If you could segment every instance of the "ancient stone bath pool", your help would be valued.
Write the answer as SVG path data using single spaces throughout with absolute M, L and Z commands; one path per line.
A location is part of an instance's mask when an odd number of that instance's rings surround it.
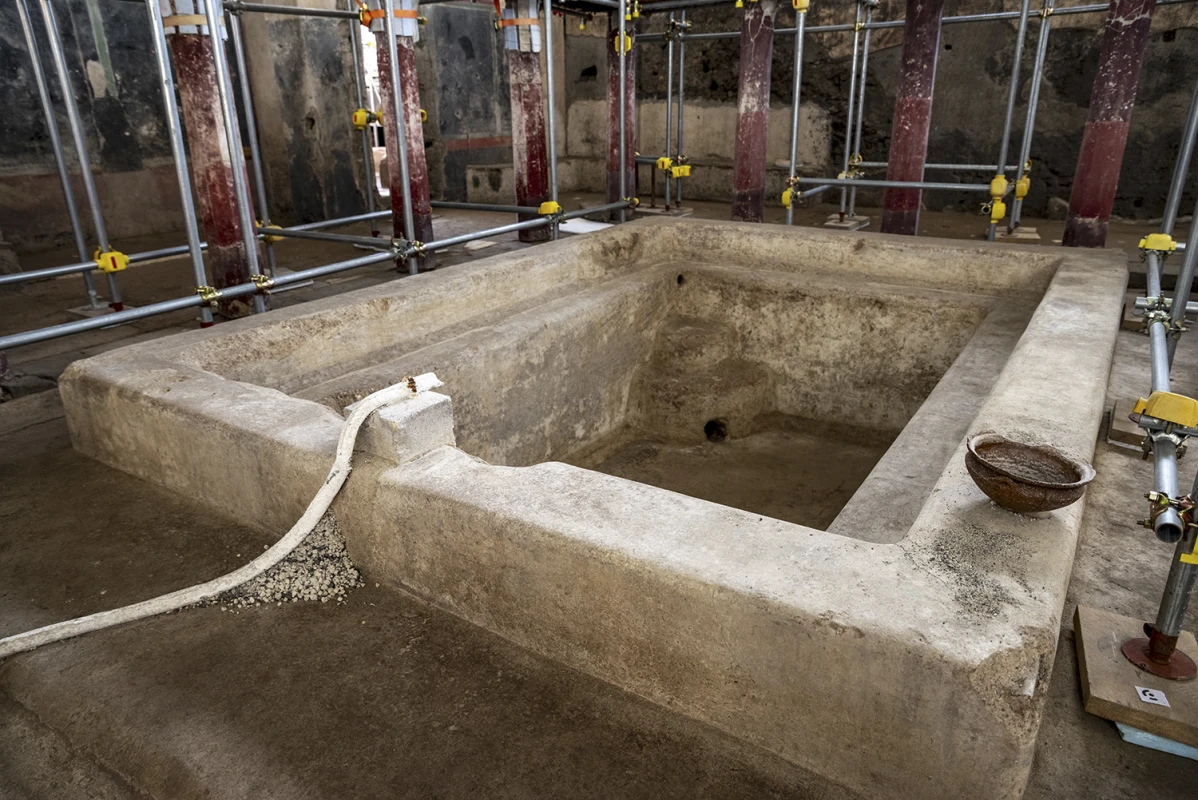
M 1051 443 L 1081 460 L 1092 456 L 1126 276 L 1118 255 L 830 232 L 708 222 L 653 219 L 108 353 L 72 366 L 61 382 L 73 438 L 82 453 L 179 491 L 201 494 L 232 515 L 275 531 L 288 529 L 324 479 L 347 405 L 406 376 L 434 371 L 446 386 L 396 415 L 381 413 L 364 428 L 354 472 L 334 508 L 352 555 L 369 579 L 399 586 L 514 641 L 714 726 L 856 789 L 881 796 L 1009 797 L 1026 782 L 1081 517 L 1080 504 L 1032 519 L 996 509 L 970 482 L 962 462 L 965 435 L 982 430 Z

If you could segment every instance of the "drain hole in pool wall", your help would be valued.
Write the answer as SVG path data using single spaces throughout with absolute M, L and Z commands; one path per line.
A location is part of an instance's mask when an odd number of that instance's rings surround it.
M 707 439 L 712 442 L 722 442 L 726 440 L 728 434 L 726 421 L 721 419 L 710 419 L 704 426 L 704 433 Z
M 678 274 L 676 280 L 678 285 L 683 285 L 685 281 L 685 278 L 683 274 Z

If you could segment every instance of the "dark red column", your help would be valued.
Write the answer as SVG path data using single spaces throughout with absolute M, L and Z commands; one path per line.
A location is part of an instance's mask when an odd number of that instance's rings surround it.
M 1062 242 L 1064 246 L 1087 247 L 1103 247 L 1114 200 L 1152 16 L 1156 0 L 1111 0 L 1100 55 L 1072 189 L 1068 214 Z
M 549 198 L 548 157 L 540 57 L 538 53 L 507 50 L 512 120 L 513 157 L 517 205 L 537 207 Z M 539 242 L 551 239 L 551 231 L 547 226 L 518 232 L 522 242 Z M 521 215 L 521 220 L 534 219 L 536 215 Z
M 607 203 L 616 202 L 623 199 L 619 191 L 619 103 L 622 96 L 626 111 L 625 145 L 626 149 L 625 169 L 626 175 L 626 189 L 630 197 L 635 191 L 636 176 L 635 155 L 635 104 L 636 66 L 635 49 L 626 54 L 626 79 L 624 87 L 619 86 L 619 55 L 615 47 L 619 21 L 613 13 L 609 19 L 609 33 L 607 39 L 607 82 L 606 103 L 608 122 L 608 136 L 606 195 Z M 632 22 L 627 22 L 627 35 L 632 36 Z
M 237 206 L 233 180 L 233 168 L 246 170 L 243 154 L 231 154 L 227 146 L 216 80 L 211 39 L 206 34 L 174 33 L 169 37 L 182 116 L 189 146 L 189 163 L 195 188 L 199 213 L 207 243 L 207 261 L 214 285 L 218 289 L 250 282 L 250 271 Z M 220 311 L 227 316 L 241 316 L 250 313 L 251 303 L 244 299 L 221 300 Z
M 414 46 L 410 37 L 396 36 L 406 139 L 409 188 L 412 201 L 416 241 L 427 242 L 434 241 L 428 174 L 421 119 Z M 389 53 L 384 32 L 376 36 L 378 66 L 391 199 L 393 214 L 393 232 L 396 237 L 406 238 L 404 227 L 402 174 L 399 165 L 400 161 L 396 120 L 393 107 Z M 431 269 L 435 266 L 435 254 L 431 252 L 420 258 L 420 268 Z
M 907 4 L 901 60 L 901 72 L 893 119 L 891 141 L 888 157 L 887 181 L 923 181 L 929 133 L 944 0 L 911 0 Z M 921 199 L 920 189 L 885 189 L 881 232 L 912 235 L 917 234 Z
M 774 22 L 778 0 L 759 0 L 746 3 L 741 33 L 737 128 L 735 145 L 732 219 L 762 223 L 764 216 L 767 130 L 768 126 Z

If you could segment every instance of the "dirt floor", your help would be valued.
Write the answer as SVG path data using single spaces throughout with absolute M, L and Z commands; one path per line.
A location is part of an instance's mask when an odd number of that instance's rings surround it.
M 579 462 L 579 466 L 797 524 L 826 530 L 892 443 L 895 434 L 883 432 L 846 438 L 840 426 L 777 415 L 772 424 L 745 435 L 725 439 L 718 431 L 712 431 L 708 441 L 693 446 L 636 437 L 602 449 L 599 460 Z M 829 462 L 828 453 L 838 454 L 834 464 Z
M 774 757 L 513 645 L 409 596 L 367 584 L 342 604 L 298 603 L 233 611 L 199 608 L 65 642 L 0 663 L 0 798 L 444 798 L 611 797 L 850 798 L 852 794 Z M 214 576 L 246 561 L 269 543 L 262 535 L 211 511 L 199 486 L 190 497 L 168 493 L 81 457 L 72 450 L 53 388 L 0 405 L 0 635 L 130 602 Z M 1028 798 L 1191 798 L 1198 781 L 1198 763 L 1124 744 L 1111 724 L 1081 709 L 1071 618 L 1076 601 L 1145 619 L 1155 612 L 1171 550 L 1134 522 L 1143 515 L 1152 464 L 1101 442 L 1094 461 L 1099 475 L 1091 488 Z M 71 360 L 144 337 L 192 327 L 195 314 L 181 314 L 9 352 L 13 368 L 50 384 Z M 77 276 L 0 293 L 0 333 L 58 322 L 82 294 Z M 122 279 L 126 300 L 134 305 L 179 295 L 189 283 L 185 260 L 131 268 Z M 1124 331 L 1111 378 L 1110 397 L 1138 395 L 1148 388 L 1147 341 Z M 277 296 L 280 305 L 396 278 L 388 267 L 372 267 Z M 290 241 L 278 247 L 282 266 L 302 267 L 347 257 L 344 246 Z M 926 213 L 923 222 L 930 235 L 981 236 L 981 217 Z M 1198 343 L 1183 341 L 1175 368 L 1175 392 L 1198 394 Z M 439 231 L 461 232 L 508 220 L 501 215 L 443 214 Z M 491 248 L 452 254 L 442 262 L 484 256 L 518 246 L 509 236 Z M 1133 247 L 1146 228 L 1112 231 L 1111 246 Z M 1032 221 L 1051 247 L 1062 223 Z M 802 211 L 803 225 L 823 221 L 826 208 Z M 704 204 L 698 212 L 725 217 L 726 207 Z M 128 251 L 176 243 L 160 241 L 124 245 Z M 1196 466 L 1185 458 L 1180 467 L 1187 486 Z M 48 253 L 26 267 L 64 263 Z

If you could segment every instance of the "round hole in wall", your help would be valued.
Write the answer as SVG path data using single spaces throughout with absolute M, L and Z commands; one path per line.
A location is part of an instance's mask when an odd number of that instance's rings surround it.
M 726 440 L 728 433 L 726 420 L 716 418 L 712 419 L 705 423 L 704 428 L 704 433 L 707 439 L 712 442 L 721 442 Z
M 683 274 L 678 274 L 676 280 L 678 285 L 683 285 L 685 281 L 685 278 Z

